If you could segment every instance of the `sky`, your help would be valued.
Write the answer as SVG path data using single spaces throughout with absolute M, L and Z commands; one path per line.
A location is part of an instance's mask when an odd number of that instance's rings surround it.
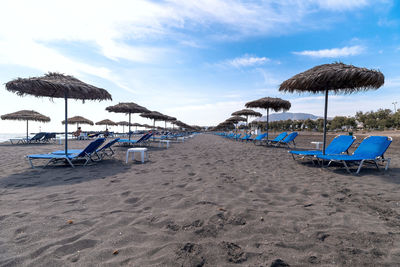
M 40 1 L 2 0 L 0 22 L 0 115 L 25 109 L 37 111 L 52 118 L 50 123 L 30 123 L 30 131 L 63 131 L 61 122 L 64 118 L 64 103 L 62 99 L 36 98 L 32 96 L 19 97 L 5 89 L 5 83 L 13 79 L 40 76 L 48 72 L 58 72 L 74 76 L 83 81 L 107 90 L 113 97 L 113 101 L 81 101 L 69 100 L 69 117 L 81 115 L 95 122 L 106 118 L 116 121 L 128 120 L 128 115 L 106 112 L 105 107 L 122 102 L 132 102 L 177 118 L 185 123 L 199 125 L 215 125 L 230 117 L 232 112 L 242 109 L 246 102 L 268 96 L 289 100 L 292 104 L 291 112 L 302 112 L 323 116 L 323 95 L 279 93 L 278 86 L 285 80 L 316 65 L 337 62 L 379 70 L 385 75 L 385 84 L 379 90 L 347 95 L 333 95 L 329 96 L 328 117 L 339 115 L 350 116 L 359 111 L 367 111 L 394 107 L 392 103 L 399 101 L 400 70 L 400 1 L 382 0 L 272 0 L 268 1 L 220 0 L 168 0 L 164 1 L 132 0 Z M 21 133 L 25 131 L 25 122 L 0 120 L 0 133 Z M 144 119 L 135 114 L 132 118 L 134 122 L 151 124 L 150 120 Z M 83 126 L 83 130 L 100 130 L 105 126 Z M 113 126 L 111 130 L 122 130 Z

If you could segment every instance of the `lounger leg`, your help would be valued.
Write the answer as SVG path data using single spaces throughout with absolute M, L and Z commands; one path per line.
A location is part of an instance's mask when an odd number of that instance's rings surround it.
M 50 159 L 47 163 L 43 168 L 43 169 L 47 167 L 48 165 L 54 161 L 54 159 Z
M 32 162 L 32 159 L 28 157 L 28 162 L 29 160 L 30 166 L 34 169 L 35 168 Z
M 364 160 L 361 160 L 360 164 L 357 170 L 356 174 L 359 174 L 360 171 L 364 162 Z
M 74 166 L 69 158 L 66 158 L 66 159 L 73 169 L 74 168 L 76 167 Z M 85 163 L 84 167 L 86 165 Z
M 294 161 L 295 159 L 295 158 L 293 154 L 291 154 L 293 159 Z
M 386 172 L 389 166 L 390 162 L 391 159 L 389 158 L 384 160 L 388 162 L 387 163 L 385 167 L 385 170 Z
M 351 174 L 351 172 L 346 162 L 344 161 L 342 161 L 343 164 L 347 171 L 347 172 Z
M 374 161 L 373 161 L 377 169 L 379 170 L 379 167 L 375 159 Z

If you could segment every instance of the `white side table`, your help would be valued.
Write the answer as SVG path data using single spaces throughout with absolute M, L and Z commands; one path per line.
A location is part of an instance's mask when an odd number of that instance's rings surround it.
M 132 153 L 132 160 L 135 160 L 135 152 L 140 153 L 141 157 L 141 162 L 143 163 L 148 160 L 148 157 L 147 148 L 131 148 L 127 150 L 126 155 L 126 163 L 128 163 L 129 158 L 129 154 Z
M 168 140 L 160 140 L 159 143 L 159 147 L 164 146 L 165 143 L 166 148 L 169 148 L 169 145 L 170 141 Z
M 311 144 L 315 144 L 316 146 L 317 151 L 318 150 L 320 145 L 324 143 L 322 142 L 311 142 Z

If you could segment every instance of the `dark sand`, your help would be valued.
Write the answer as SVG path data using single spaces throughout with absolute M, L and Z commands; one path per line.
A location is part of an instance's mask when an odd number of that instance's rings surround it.
M 0 145 L 0 266 L 125 266 L 269 266 L 278 259 L 292 266 L 398 266 L 400 262 L 400 145 L 397 137 L 386 155 L 392 158 L 390 170 L 385 173 L 372 168 L 363 169 L 360 176 L 348 175 L 343 168 L 320 169 L 309 163 L 294 162 L 285 148 L 271 148 L 226 140 L 214 135 L 200 135 L 182 144 L 174 144 L 168 149 L 150 148 L 150 161 L 145 164 L 124 163 L 126 148 L 117 148 L 116 158 L 85 167 L 58 167 L 41 170 L 31 170 L 24 156 L 31 153 L 43 153 L 61 149 L 59 145 Z M 298 147 L 313 148 L 309 141 L 321 139 L 300 132 Z M 83 148 L 87 141 L 75 141 L 71 147 Z

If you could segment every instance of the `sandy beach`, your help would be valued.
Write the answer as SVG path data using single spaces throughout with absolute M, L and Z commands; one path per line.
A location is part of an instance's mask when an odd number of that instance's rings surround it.
M 274 263 L 278 266 L 396 266 L 400 261 L 400 187 L 400 139 L 396 136 L 386 155 L 392 158 L 390 169 L 385 173 L 374 168 L 364 168 L 359 176 L 348 175 L 343 168 L 320 169 L 307 162 L 294 161 L 285 148 L 274 148 L 232 141 L 210 134 L 201 134 L 183 143 L 172 144 L 169 149 L 158 148 L 156 144 L 149 148 L 149 162 L 124 164 L 126 147 L 117 147 L 115 157 L 86 167 L 53 167 L 45 169 L 30 169 L 25 156 L 32 153 L 45 153 L 60 149 L 60 145 L 1 145 L 0 174 L 0 266 L 270 266 Z M 297 148 L 315 148 L 309 142 L 317 140 L 315 135 L 301 132 L 297 140 Z M 72 141 L 70 148 L 83 148 L 88 141 Z M 358 141 L 364 136 L 358 135 Z

